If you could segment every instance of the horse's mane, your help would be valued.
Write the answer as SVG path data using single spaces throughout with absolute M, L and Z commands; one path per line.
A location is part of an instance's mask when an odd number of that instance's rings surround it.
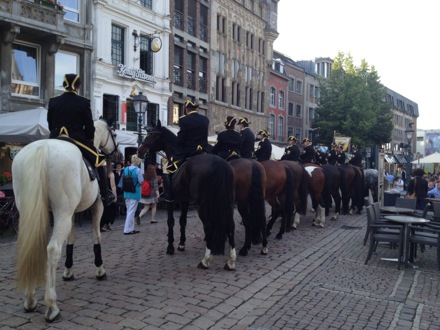
M 172 145 L 174 147 L 178 146 L 177 145 L 177 136 L 169 129 L 167 127 L 161 126 L 159 130 L 163 135 L 165 143 Z

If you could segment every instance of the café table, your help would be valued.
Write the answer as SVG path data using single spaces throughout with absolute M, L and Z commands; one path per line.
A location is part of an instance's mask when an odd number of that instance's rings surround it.
M 396 222 L 402 224 L 404 233 L 403 234 L 403 254 L 400 259 L 402 263 L 413 268 L 417 268 L 409 262 L 408 257 L 408 248 L 409 250 L 408 241 L 409 237 L 408 226 L 410 224 L 425 224 L 430 222 L 430 220 L 422 218 L 406 215 L 387 215 L 383 217 L 390 221 Z
M 382 206 L 381 208 L 380 206 L 380 211 L 384 213 L 402 214 L 406 214 L 410 215 L 415 213 L 415 210 L 408 208 L 399 207 L 393 206 Z

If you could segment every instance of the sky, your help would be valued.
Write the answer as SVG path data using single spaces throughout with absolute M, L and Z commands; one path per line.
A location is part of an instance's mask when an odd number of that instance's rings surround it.
M 383 85 L 410 100 L 418 104 L 419 114 L 417 121 L 417 129 L 440 129 L 440 109 L 438 96 L 440 92 L 438 81 L 440 77 L 440 48 L 438 44 L 438 35 L 440 31 L 440 20 L 438 16 L 438 10 L 434 7 L 435 1 L 383 0 L 313 0 L 280 0 L 278 4 L 278 37 L 274 44 L 274 49 L 296 61 L 303 60 L 313 60 L 317 57 L 326 57 L 335 58 L 339 52 L 352 55 L 355 66 L 360 66 L 362 59 L 375 68 Z

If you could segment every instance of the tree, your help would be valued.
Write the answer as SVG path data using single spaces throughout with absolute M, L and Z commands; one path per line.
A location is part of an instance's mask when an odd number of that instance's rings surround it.
M 320 80 L 320 103 L 315 112 L 314 127 L 319 127 L 319 140 L 328 144 L 332 143 L 334 131 L 351 138 L 352 143 L 365 147 L 366 146 L 380 145 L 391 141 L 391 134 L 393 128 L 391 106 L 385 100 L 385 90 L 374 67 L 370 67 L 364 59 L 359 67 L 355 67 L 350 53 L 346 56 L 341 52 L 334 60 L 331 74 L 329 78 Z

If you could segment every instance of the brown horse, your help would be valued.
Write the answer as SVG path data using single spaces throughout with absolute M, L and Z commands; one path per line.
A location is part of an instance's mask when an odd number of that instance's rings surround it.
M 272 160 L 261 161 L 261 165 L 264 167 L 267 179 L 266 190 L 266 201 L 270 204 L 272 209 L 271 214 L 271 219 L 266 228 L 267 235 L 270 235 L 270 231 L 274 222 L 280 214 L 282 219 L 280 231 L 276 236 L 277 240 L 282 238 L 282 234 L 286 231 L 290 231 L 290 227 L 291 217 L 293 213 L 294 205 L 293 201 L 294 189 L 294 179 L 292 171 L 284 164 L 278 161 Z
M 245 228 L 245 241 L 244 245 L 239 251 L 239 255 L 244 256 L 248 254 L 252 244 L 256 245 L 262 243 L 261 254 L 265 255 L 268 253 L 266 233 L 265 202 L 266 176 L 265 170 L 261 164 L 254 160 L 243 158 L 228 161 L 234 171 L 235 185 L 235 201 L 239 212 L 242 218 L 242 221 Z
M 236 254 L 235 249 L 235 225 L 233 217 L 234 197 L 234 174 L 232 168 L 223 158 L 210 154 L 203 154 L 189 158 L 173 176 L 172 187 L 174 198 L 180 202 L 181 209 L 180 222 L 180 241 L 178 250 L 183 251 L 185 246 L 186 236 L 187 212 L 191 201 L 195 201 L 200 220 L 202 221 L 205 235 L 206 249 L 205 255 L 197 267 L 207 269 L 212 259 L 212 255 L 224 254 L 225 244 L 227 238 L 229 243 L 229 257 L 225 266 L 227 270 L 235 269 Z M 142 144 L 138 149 L 138 155 L 142 157 L 149 152 L 165 151 L 168 159 L 174 155 L 178 148 L 176 135 L 166 128 L 158 121 L 157 125 L 151 129 Z M 171 202 L 167 203 L 168 217 L 167 221 L 168 227 L 168 239 L 167 254 L 174 254 L 174 218 L 173 214 L 174 206 Z
M 344 165 L 338 165 L 338 167 L 341 172 L 341 182 L 342 204 L 342 212 L 347 215 L 350 211 L 350 198 L 352 201 L 352 206 L 357 207 L 359 211 L 361 210 L 363 205 L 364 186 L 363 178 L 363 174 L 360 168 L 348 164 Z
M 325 176 L 324 171 L 321 166 L 311 163 L 303 164 L 304 169 L 308 178 L 308 188 L 311 198 L 312 202 L 312 206 L 315 212 L 315 218 L 312 225 L 323 228 L 325 224 L 325 203 L 323 197 L 323 193 L 325 185 Z M 295 214 L 294 227 L 295 229 L 299 224 L 299 214 Z

